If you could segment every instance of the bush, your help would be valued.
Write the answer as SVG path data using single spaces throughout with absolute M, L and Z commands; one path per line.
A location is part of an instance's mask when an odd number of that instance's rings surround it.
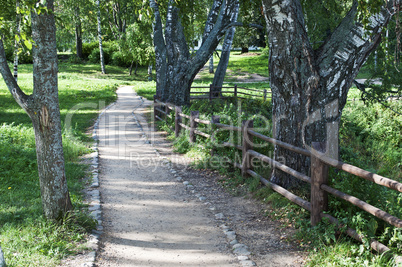
M 100 54 L 99 43 L 95 42 L 85 45 L 85 50 L 83 45 L 83 57 L 86 58 L 86 54 L 89 52 L 87 59 L 92 63 L 100 63 Z M 109 41 L 111 42 L 103 42 L 103 52 L 104 56 L 105 64 L 112 64 L 113 62 L 113 54 L 119 52 L 119 47 L 117 43 L 118 42 L 113 42 Z M 96 44 L 96 46 L 93 45 Z
M 89 62 L 94 63 L 99 63 L 100 61 L 100 49 L 98 48 L 94 48 L 91 52 L 89 56 L 88 57 Z
M 83 57 L 84 59 L 88 59 L 94 49 L 98 48 L 99 50 L 99 43 L 97 42 L 92 42 L 90 43 L 83 43 L 82 51 Z
M 112 65 L 124 67 L 128 67 L 132 64 L 131 63 L 127 56 L 126 58 L 123 53 L 124 52 L 119 51 L 113 52 L 112 57 Z

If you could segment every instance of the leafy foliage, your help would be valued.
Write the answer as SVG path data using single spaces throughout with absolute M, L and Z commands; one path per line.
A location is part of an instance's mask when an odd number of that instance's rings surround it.
M 397 33 L 395 30 L 397 21 L 394 17 L 390 23 L 384 37 L 383 41 L 374 53 L 370 56 L 366 65 L 366 71 L 369 76 L 361 90 L 361 97 L 367 104 L 381 102 L 386 106 L 387 106 L 385 101 L 390 98 L 402 96 L 402 77 L 401 73 L 402 69 L 402 65 L 399 59 L 401 52 L 401 47 L 397 45 L 398 40 Z M 399 29 L 402 24 L 401 20 L 399 23 Z
M 261 11 L 261 3 L 257 1 L 242 1 L 240 8 L 239 18 L 238 20 L 242 22 L 244 26 L 242 27 L 237 27 L 233 42 L 233 47 L 238 48 L 247 48 L 252 46 L 259 47 L 266 47 L 265 36 L 266 35 L 265 28 L 266 23 L 264 17 Z M 249 24 L 253 24 L 261 26 L 263 28 L 250 27 Z

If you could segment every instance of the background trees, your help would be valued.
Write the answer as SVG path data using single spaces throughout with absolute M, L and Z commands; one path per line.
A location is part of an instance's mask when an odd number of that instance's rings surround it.
M 266 25 L 265 19 L 263 14 L 262 9 L 261 1 L 242 1 L 240 6 L 239 21 L 243 23 L 243 26 L 236 28 L 236 34 L 233 41 L 233 47 L 241 48 L 242 53 L 248 52 L 248 48 L 252 46 L 257 47 L 266 47 L 266 30 L 264 26 Z M 251 27 L 248 25 L 258 25 L 262 27 Z

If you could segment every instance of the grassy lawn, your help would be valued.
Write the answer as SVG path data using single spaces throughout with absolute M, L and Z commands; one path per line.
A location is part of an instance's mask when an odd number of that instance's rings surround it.
M 81 179 L 89 175 L 86 172 L 87 167 L 79 162 L 79 158 L 84 154 L 90 152 L 91 139 L 87 134 L 88 128 L 92 126 L 100 110 L 116 99 L 115 91 L 119 85 L 127 85 L 140 83 L 146 80 L 147 73 L 145 69 L 140 71 L 138 76 L 128 76 L 128 72 L 122 68 L 107 66 L 108 75 L 101 75 L 99 66 L 90 64 L 80 65 L 61 63 L 59 67 L 59 97 L 63 129 L 63 141 L 66 164 L 66 174 L 71 198 L 75 207 L 74 216 L 66 217 L 63 226 L 47 221 L 42 215 L 39 182 L 37 169 L 34 134 L 29 117 L 24 112 L 15 102 L 5 85 L 3 79 L 0 79 L 0 152 L 0 243 L 4 251 L 8 266 L 56 266 L 63 257 L 84 249 L 80 242 L 86 237 L 89 230 L 95 226 L 95 222 L 87 216 L 85 206 L 82 201 L 82 195 L 81 191 L 85 185 Z M 22 89 L 29 95 L 32 91 L 32 65 L 19 65 L 19 83 Z M 71 116 L 71 124 L 65 120 Z

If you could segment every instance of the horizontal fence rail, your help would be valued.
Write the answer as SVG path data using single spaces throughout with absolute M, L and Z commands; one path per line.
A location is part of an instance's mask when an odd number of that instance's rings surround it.
M 195 89 L 207 89 L 207 91 L 190 91 L 190 100 L 203 99 L 210 99 L 208 100 L 217 99 L 224 99 L 230 97 L 241 98 L 245 98 L 241 96 L 246 96 L 250 97 L 261 98 L 265 101 L 271 97 L 272 92 L 265 89 L 264 90 L 252 89 L 243 87 L 239 87 L 236 85 L 232 86 L 215 87 L 211 84 L 210 86 L 195 86 L 190 88 Z M 227 96 L 227 94 L 232 94 L 232 96 Z
M 360 168 L 337 160 L 329 157 L 324 153 L 320 151 L 320 147 L 326 147 L 321 143 L 312 143 L 313 149 L 308 150 L 277 140 L 254 131 L 252 121 L 244 121 L 242 127 L 220 123 L 219 116 L 212 116 L 212 120 L 204 120 L 199 118 L 200 115 L 198 111 L 191 111 L 189 115 L 182 113 L 182 108 L 173 106 L 159 101 L 155 95 L 154 108 L 154 119 L 163 121 L 167 120 L 168 116 L 175 119 L 175 134 L 177 138 L 183 128 L 189 131 L 190 137 L 190 142 L 196 142 L 196 136 L 201 136 L 208 139 L 215 140 L 213 129 L 233 131 L 239 132 L 242 136 L 242 145 L 235 144 L 228 142 L 219 143 L 220 146 L 236 148 L 242 152 L 242 162 L 240 163 L 227 159 L 233 166 L 240 169 L 244 177 L 248 175 L 258 178 L 262 184 L 271 188 L 294 203 L 311 212 L 310 220 L 313 226 L 319 223 L 322 218 L 326 218 L 333 224 L 341 228 L 342 227 L 338 220 L 327 213 L 328 205 L 328 193 L 346 201 L 354 205 L 376 217 L 398 228 L 402 228 L 402 220 L 364 201 L 328 186 L 328 167 L 333 167 L 398 192 L 402 192 L 402 183 L 367 171 Z M 282 187 L 269 181 L 253 170 L 251 162 L 252 158 L 257 158 L 273 167 L 281 170 L 304 182 L 311 184 L 311 197 L 310 202 L 296 195 Z M 259 139 L 281 147 L 293 152 L 304 155 L 311 158 L 311 177 L 297 171 L 265 155 L 253 150 L 252 143 L 254 137 Z M 380 253 L 388 252 L 390 249 L 373 238 L 370 242 L 370 247 Z M 365 238 L 353 229 L 347 228 L 345 232 L 350 236 L 358 241 L 362 242 Z M 212 133 L 206 133 L 198 129 L 199 124 L 205 125 L 204 130 L 208 130 Z M 402 262 L 402 257 L 398 256 L 396 258 L 397 262 Z M 211 152 L 212 155 L 216 148 L 214 147 Z M 182 120 L 187 118 L 187 124 Z

